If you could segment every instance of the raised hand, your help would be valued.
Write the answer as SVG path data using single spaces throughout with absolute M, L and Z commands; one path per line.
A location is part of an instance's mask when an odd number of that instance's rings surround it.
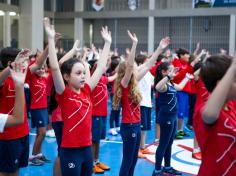
M 130 38 L 133 42 L 134 43 L 138 43 L 138 39 L 135 33 L 132 34 L 129 30 L 127 32 Z
M 56 42 L 62 38 L 62 34 L 57 32 L 55 34 L 55 42 L 58 43 Z
M 163 38 L 160 42 L 159 45 L 159 46 L 161 49 L 165 49 L 170 43 L 170 38 L 168 37 Z
M 74 43 L 73 48 L 72 48 L 75 53 L 79 52 L 81 49 L 79 46 L 80 46 L 80 41 L 78 40 L 77 39 Z
M 12 79 L 13 79 L 15 86 L 23 86 L 24 84 L 27 71 L 28 70 L 24 68 L 25 66 L 25 62 L 23 67 L 23 64 L 20 62 L 15 62 L 13 63 L 12 63 L 10 71 Z M 28 62 L 27 65 L 28 67 Z
M 12 67 L 15 63 L 17 64 L 21 64 L 24 70 L 25 69 L 26 69 L 28 65 L 29 60 L 30 50 L 26 48 L 27 49 L 22 49 L 21 52 L 19 52 L 15 59 L 16 60 L 12 63 L 11 64 Z
M 54 26 L 50 24 L 50 22 L 49 18 L 45 17 L 47 18 L 44 18 L 43 23 L 44 21 L 44 27 L 47 34 L 49 38 L 54 38 L 56 33 L 55 34 Z
M 195 78 L 194 77 L 192 74 L 188 73 L 186 73 L 185 77 L 190 80 L 191 79 Z
M 103 38 L 105 42 L 111 43 L 112 42 L 111 33 L 112 32 L 108 31 L 108 27 L 106 25 L 104 28 L 103 26 L 101 32 L 102 38 Z

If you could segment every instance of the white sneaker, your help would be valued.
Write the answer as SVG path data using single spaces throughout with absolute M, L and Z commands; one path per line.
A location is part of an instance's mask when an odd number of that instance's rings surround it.
M 49 130 L 46 132 L 46 136 L 49 137 L 55 138 L 56 137 L 55 134 L 54 130 L 52 128 L 51 130 Z
M 109 131 L 109 135 L 110 134 L 114 136 L 118 135 L 118 134 L 115 128 L 111 128 Z
M 117 133 L 120 133 L 120 127 L 116 127 L 115 129 Z

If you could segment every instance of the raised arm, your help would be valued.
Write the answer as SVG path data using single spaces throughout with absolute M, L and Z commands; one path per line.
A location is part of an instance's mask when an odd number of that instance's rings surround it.
M 20 63 L 22 63 L 24 67 L 24 64 L 27 64 L 28 66 L 29 55 L 29 51 L 30 53 L 29 49 L 22 49 L 16 57 L 14 61 L 14 62 L 10 63 L 12 66 L 14 63 L 15 62 Z M 9 66 L 5 68 L 0 74 L 0 86 L 2 86 L 4 82 L 10 74 L 10 68 Z
M 36 58 L 36 62 L 33 64 L 29 66 L 30 72 L 33 73 L 38 69 L 41 68 L 46 61 L 48 54 L 48 45 L 47 45 L 43 52 L 39 55 L 40 56 Z
M 228 69 L 224 76 L 219 82 L 209 97 L 208 101 L 207 102 L 203 111 L 202 116 L 203 121 L 207 124 L 212 124 L 218 120 L 220 111 L 225 104 L 227 97 L 229 91 L 231 87 L 233 82 L 235 82 L 236 70 L 236 53 L 230 67 Z
M 188 73 L 184 76 L 186 77 L 178 84 L 174 84 L 175 89 L 179 91 L 183 90 L 183 89 L 189 80 L 193 79 L 194 77 L 194 76 Z
M 158 57 L 163 51 L 163 49 L 167 47 L 168 46 L 170 42 L 170 38 L 168 37 L 164 37 L 166 38 L 163 38 L 160 42 L 158 47 L 153 54 L 149 60 L 140 66 L 138 67 L 137 78 L 138 81 L 142 79 L 145 75 L 155 63 Z
M 13 114 L 8 116 L 5 126 L 7 127 L 12 126 L 18 125 L 24 123 L 24 108 L 25 104 L 24 89 L 24 85 L 27 69 L 25 69 L 23 68 L 28 66 L 28 63 L 15 62 L 11 65 L 13 66 L 12 69 L 10 69 L 11 76 L 14 82 L 15 88 L 15 93 L 16 91 L 15 98 L 15 102 L 14 107 Z
M 49 58 L 50 68 L 52 72 L 52 75 L 56 92 L 61 95 L 65 88 L 65 86 L 62 75 L 61 74 L 60 69 L 57 58 L 55 47 L 55 39 L 54 41 L 55 36 L 55 32 L 54 27 L 50 25 L 50 23 L 49 18 L 44 18 L 44 24 L 45 30 L 48 36 L 48 42 L 49 54 Z
M 77 52 L 79 52 L 80 48 L 79 49 L 80 41 L 78 40 L 77 39 L 74 43 L 74 44 L 71 50 L 68 52 L 60 59 L 59 64 L 60 66 L 66 61 L 73 57 L 75 55 L 76 55 Z
M 129 31 L 127 31 L 129 36 L 132 41 L 132 46 L 129 54 L 128 55 L 127 63 L 126 68 L 125 74 L 121 81 L 121 83 L 123 87 L 127 87 L 130 81 L 131 77 L 133 73 L 134 65 L 135 61 L 135 57 L 136 49 L 138 41 L 137 37 L 135 33 L 131 34 L 131 32 Z
M 92 90 L 95 88 L 100 79 L 102 75 L 106 70 L 106 64 L 108 59 L 108 55 L 110 51 L 111 41 L 112 41 L 111 36 L 111 32 L 107 30 L 109 29 L 107 27 L 103 27 L 101 33 L 102 36 L 105 42 L 104 45 L 101 55 L 97 63 L 97 66 L 95 71 L 91 77 L 87 82 Z

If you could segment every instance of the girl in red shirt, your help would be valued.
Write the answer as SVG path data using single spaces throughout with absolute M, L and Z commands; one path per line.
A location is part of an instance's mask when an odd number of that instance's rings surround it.
M 224 55 L 215 55 L 209 57 L 203 65 L 200 72 L 200 76 L 207 90 L 211 93 L 206 103 L 204 104 L 200 104 L 196 113 L 197 118 L 195 118 L 194 127 L 196 134 L 197 139 L 202 153 L 202 161 L 198 175 L 201 176 L 209 175 L 220 176 L 222 175 L 227 176 L 236 175 L 236 167 L 235 163 L 236 153 L 236 147 L 235 143 L 236 137 L 236 109 L 235 104 L 236 96 L 235 91 L 236 93 L 236 54 L 233 59 L 228 56 Z
M 119 175 L 122 176 L 133 176 L 135 167 L 137 161 L 140 142 L 141 133 L 140 122 L 141 121 L 140 114 L 140 103 L 142 98 L 138 88 L 137 82 L 143 78 L 143 77 L 150 69 L 155 63 L 158 56 L 162 51 L 169 43 L 169 39 L 168 37 L 161 40 L 159 46 L 154 53 L 150 59 L 139 67 L 134 66 L 135 53 L 138 40 L 135 34 L 131 34 L 128 30 L 128 34 L 131 39 L 133 43 L 127 62 L 121 62 L 118 68 L 118 75 L 115 84 L 115 92 L 113 102 L 113 107 L 117 110 L 121 102 L 122 112 L 122 118 L 121 129 L 120 133 L 123 141 L 123 157 Z M 136 74 L 135 76 L 134 71 Z
M 105 70 L 111 43 L 111 34 L 107 28 L 102 28 L 101 34 L 105 42 L 101 55 L 101 59 L 98 61 L 96 70 L 90 78 L 89 68 L 82 62 L 76 58 L 73 58 L 66 61 L 61 65 L 61 72 L 60 70 L 56 55 L 54 37 L 55 39 L 55 30 L 51 26 L 48 18 L 45 18 L 44 23 L 46 32 L 48 36 L 50 68 L 51 68 L 53 79 L 57 96 L 58 103 L 61 109 L 61 114 L 64 121 L 60 155 L 61 160 L 60 160 L 62 175 L 77 175 L 90 176 L 92 175 L 93 161 L 92 155 L 91 140 L 92 108 L 91 95 L 92 90 L 94 89 Z

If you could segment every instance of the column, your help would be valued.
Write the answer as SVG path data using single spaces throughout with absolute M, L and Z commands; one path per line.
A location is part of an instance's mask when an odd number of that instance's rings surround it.
M 236 42 L 236 16 L 235 14 L 231 14 L 230 17 L 230 24 L 229 39 L 229 55 L 235 56 L 234 55 Z
M 155 34 L 154 36 L 155 32 L 155 23 L 154 19 L 155 20 L 153 16 L 149 16 L 148 19 L 148 53 L 151 54 L 153 53 L 154 49 L 154 43 L 155 41 L 154 42 Z M 154 10 L 155 8 L 155 0 L 149 0 L 149 10 Z
M 11 40 L 11 20 L 9 12 L 5 12 L 5 14 L 3 18 L 3 46 L 6 47 L 11 46 L 11 42 L 10 44 Z M 9 4 L 10 6 L 11 1 L 9 0 L 7 0 L 7 4 Z
M 80 41 L 81 46 L 83 46 L 84 42 L 83 39 L 83 19 L 81 18 L 75 17 L 74 22 L 74 40 L 79 39 Z M 84 0 L 75 0 L 75 12 L 82 11 L 84 10 Z
M 36 51 L 36 49 L 38 49 L 43 52 L 43 36 L 44 32 L 43 27 L 44 7 L 44 0 L 21 0 L 20 3 L 20 12 L 21 10 L 19 21 L 19 48 L 28 48 L 32 50 L 32 51 Z

